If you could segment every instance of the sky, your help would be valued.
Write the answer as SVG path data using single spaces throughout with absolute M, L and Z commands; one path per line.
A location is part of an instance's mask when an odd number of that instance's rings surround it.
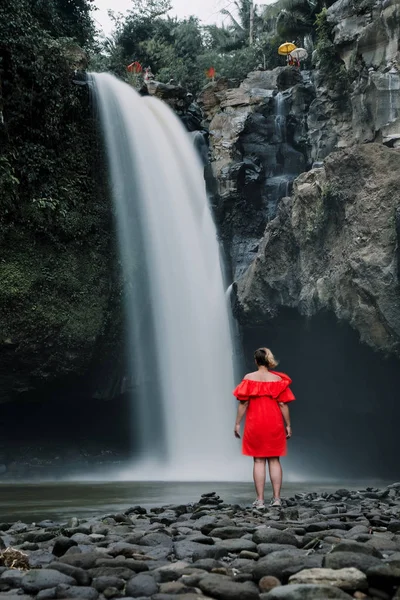
M 198 16 L 204 25 L 222 21 L 222 17 L 219 11 L 223 8 L 227 8 L 234 3 L 232 0 L 172 0 L 173 10 L 168 14 L 182 18 L 192 15 Z M 117 13 L 120 12 L 124 13 L 131 7 L 131 0 L 96 0 L 95 4 L 99 8 L 94 13 L 94 17 L 98 25 L 104 32 L 107 36 L 111 32 L 112 28 L 112 24 L 107 14 L 108 8 Z M 266 1 L 257 2 L 258 5 L 270 3 Z

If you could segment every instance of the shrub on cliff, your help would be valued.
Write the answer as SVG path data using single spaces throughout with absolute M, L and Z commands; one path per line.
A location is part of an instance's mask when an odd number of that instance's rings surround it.
M 346 101 L 349 90 L 349 77 L 343 62 L 338 54 L 336 47 L 333 41 L 333 26 L 328 22 L 327 15 L 327 9 L 325 8 L 317 15 L 316 22 L 317 43 L 315 48 L 319 71 L 324 81 L 331 90 L 338 101 L 343 103 Z

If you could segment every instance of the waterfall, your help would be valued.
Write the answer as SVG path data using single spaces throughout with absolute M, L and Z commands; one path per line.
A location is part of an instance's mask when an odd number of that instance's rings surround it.
M 197 151 L 201 161 L 204 166 L 209 163 L 209 148 L 203 133 L 199 131 L 189 132 L 189 135 L 192 139 L 193 144 Z
M 232 393 L 234 385 L 233 348 L 216 231 L 207 201 L 202 165 L 190 137 L 179 120 L 167 105 L 155 98 L 143 98 L 128 85 L 108 74 L 92 74 L 92 80 L 104 135 L 109 164 L 125 290 L 127 323 L 129 331 L 130 369 L 133 381 L 132 418 L 136 461 L 123 477 L 140 479 L 203 480 L 231 480 L 241 477 L 249 465 L 240 457 L 240 447 L 233 435 L 235 403 Z
M 274 97 L 274 130 L 275 157 L 275 161 L 271 164 L 265 184 L 266 208 L 269 220 L 275 218 L 280 200 L 284 197 L 290 195 L 293 182 L 296 177 L 304 168 L 304 161 L 299 152 L 294 149 L 292 140 L 290 134 L 287 129 L 287 116 L 289 113 L 289 103 L 290 97 L 286 91 L 285 93 L 278 91 Z
M 282 92 L 278 92 L 275 96 L 274 100 L 275 108 L 275 132 L 278 139 L 280 143 L 286 142 L 286 126 L 285 105 L 285 101 L 284 96 Z
M 397 92 L 398 87 L 394 84 L 393 79 L 393 74 L 389 70 L 388 77 L 389 100 L 389 115 L 388 122 L 391 123 L 395 121 L 396 119 L 396 113 L 394 101 L 394 97 L 393 91 L 396 90 Z M 397 79 L 397 77 L 394 78 Z M 397 71 L 396 74 L 397 76 Z
M 291 174 L 285 174 L 277 176 L 271 177 L 267 180 L 266 186 L 268 193 L 267 210 L 269 219 L 273 219 L 276 215 L 278 204 L 281 199 L 290 195 L 295 175 Z

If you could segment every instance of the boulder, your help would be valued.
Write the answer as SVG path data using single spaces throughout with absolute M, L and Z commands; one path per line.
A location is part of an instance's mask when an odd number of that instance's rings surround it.
M 400 356 L 400 304 L 393 301 L 398 291 L 396 222 L 393 217 L 397 209 L 397 196 L 392 192 L 399 186 L 400 153 L 378 144 L 370 144 L 336 152 L 325 160 L 324 167 L 301 175 L 295 182 L 293 198 L 282 202 L 278 217 L 268 225 L 255 260 L 237 285 L 237 307 L 241 321 L 248 326 L 254 326 L 273 316 L 284 307 L 296 308 L 301 314 L 309 316 L 328 310 L 357 330 L 362 341 L 374 348 Z
M 331 551 L 332 552 L 350 552 L 366 554 L 372 556 L 379 558 L 383 558 L 382 554 L 375 547 L 371 546 L 365 544 L 350 540 L 343 540 L 343 541 L 335 545 Z
M 292 585 L 277 587 L 267 594 L 263 596 L 263 600 L 343 600 L 350 600 L 351 596 L 338 588 L 328 585 L 298 584 L 294 584 Z
M 252 540 L 257 544 L 280 544 L 295 546 L 295 547 L 299 546 L 299 542 L 295 536 L 289 532 L 276 530 L 271 528 L 264 527 L 260 527 L 254 532 Z
M 115 588 L 119 591 L 125 587 L 125 581 L 120 578 L 108 576 L 109 577 L 100 577 L 93 579 L 92 583 L 92 587 L 96 589 L 99 592 L 104 592 L 108 588 Z
M 74 585 L 77 582 L 73 578 L 58 571 L 51 569 L 32 569 L 34 570 L 27 571 L 20 580 L 20 585 L 23 590 L 28 593 L 35 594 L 42 590 L 50 588 L 56 587 L 60 584 Z
M 152 576 L 147 574 L 141 573 L 129 580 L 126 586 L 125 595 L 130 596 L 134 598 L 138 598 L 142 596 L 149 597 L 157 593 L 158 589 L 157 583 Z
M 139 544 L 143 546 L 160 546 L 167 547 L 172 549 L 173 542 L 170 536 L 164 533 L 160 532 L 156 532 L 154 533 L 150 533 L 145 535 L 140 539 Z
M 247 530 L 245 528 L 230 526 L 226 527 L 217 527 L 212 530 L 212 536 L 218 538 L 225 540 L 230 539 L 237 539 L 247 534 Z
M 365 573 L 372 567 L 379 566 L 383 563 L 378 558 L 366 554 L 350 552 L 336 552 L 325 555 L 323 562 L 323 566 L 330 569 L 341 569 L 351 567 L 353 567 Z
M 259 592 L 255 584 L 250 582 L 240 583 L 233 581 L 228 577 L 223 575 L 217 575 L 209 574 L 202 578 L 199 583 L 199 587 L 203 593 L 208 594 L 213 598 L 220 600 L 258 600 L 259 596 Z
M 200 559 L 207 558 L 215 558 L 215 546 L 210 546 L 190 541 L 180 541 L 174 543 L 174 551 L 175 555 L 178 560 L 187 560 L 193 559 L 193 563 Z M 228 550 L 224 551 L 221 547 L 219 554 L 222 556 L 228 553 Z
M 64 536 L 60 536 L 54 540 L 54 544 L 52 552 L 55 556 L 59 557 L 65 554 L 68 549 L 74 546 L 78 546 L 78 541 Z
M 92 578 L 86 570 L 65 563 L 57 562 L 53 562 L 48 565 L 49 569 L 55 570 L 73 578 L 79 585 L 84 586 L 88 586 L 91 584 Z
M 256 544 L 250 540 L 245 539 L 241 538 L 242 539 L 228 539 L 215 543 L 215 558 L 220 558 L 227 555 L 229 553 L 239 553 L 243 551 L 254 551 L 258 548 Z
M 355 591 L 364 589 L 368 587 L 368 584 L 366 575 L 354 567 L 340 569 L 316 568 L 303 570 L 291 576 L 289 579 L 289 584 L 303 584 L 330 585 L 345 590 Z
M 55 599 L 66 599 L 89 600 L 97 600 L 99 594 L 97 590 L 92 587 L 77 586 L 73 586 L 61 584 L 56 587 L 55 592 Z M 42 600 L 46 600 L 43 597 Z
M 258 581 L 265 576 L 274 576 L 283 583 L 287 582 L 290 576 L 304 569 L 311 568 L 318 568 L 322 566 L 322 556 L 314 554 L 310 555 L 297 551 L 280 551 L 272 553 L 256 562 L 252 568 L 254 579 Z

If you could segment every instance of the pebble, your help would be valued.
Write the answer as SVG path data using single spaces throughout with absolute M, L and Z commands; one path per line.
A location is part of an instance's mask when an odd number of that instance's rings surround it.
M 306 584 L 291 584 L 293 585 L 279 587 L 275 588 L 265 596 L 262 600 L 350 600 L 351 596 L 338 588 L 328 585 L 329 586 Z
M 26 571 L 2 566 L 0 550 L 0 600 L 28 600 L 34 594 L 37 600 L 79 599 L 84 600 L 116 600 L 122 597 L 126 600 L 317 600 L 374 599 L 379 600 L 400 599 L 400 483 L 382 490 L 371 488 L 356 492 L 342 488 L 333 493 L 303 493 L 284 500 L 282 509 L 255 511 L 251 508 L 225 504 L 214 492 L 204 494 L 197 504 L 158 507 L 149 511 L 136 505 L 123 512 L 84 519 L 71 519 L 66 527 L 48 519 L 36 524 L 14 523 L 0 524 L 0 548 L 10 544 L 26 553 L 31 569 Z
M 281 585 L 281 582 L 276 577 L 270 576 L 264 576 L 259 582 L 259 587 L 261 592 L 265 593 L 271 591 L 272 589 Z

